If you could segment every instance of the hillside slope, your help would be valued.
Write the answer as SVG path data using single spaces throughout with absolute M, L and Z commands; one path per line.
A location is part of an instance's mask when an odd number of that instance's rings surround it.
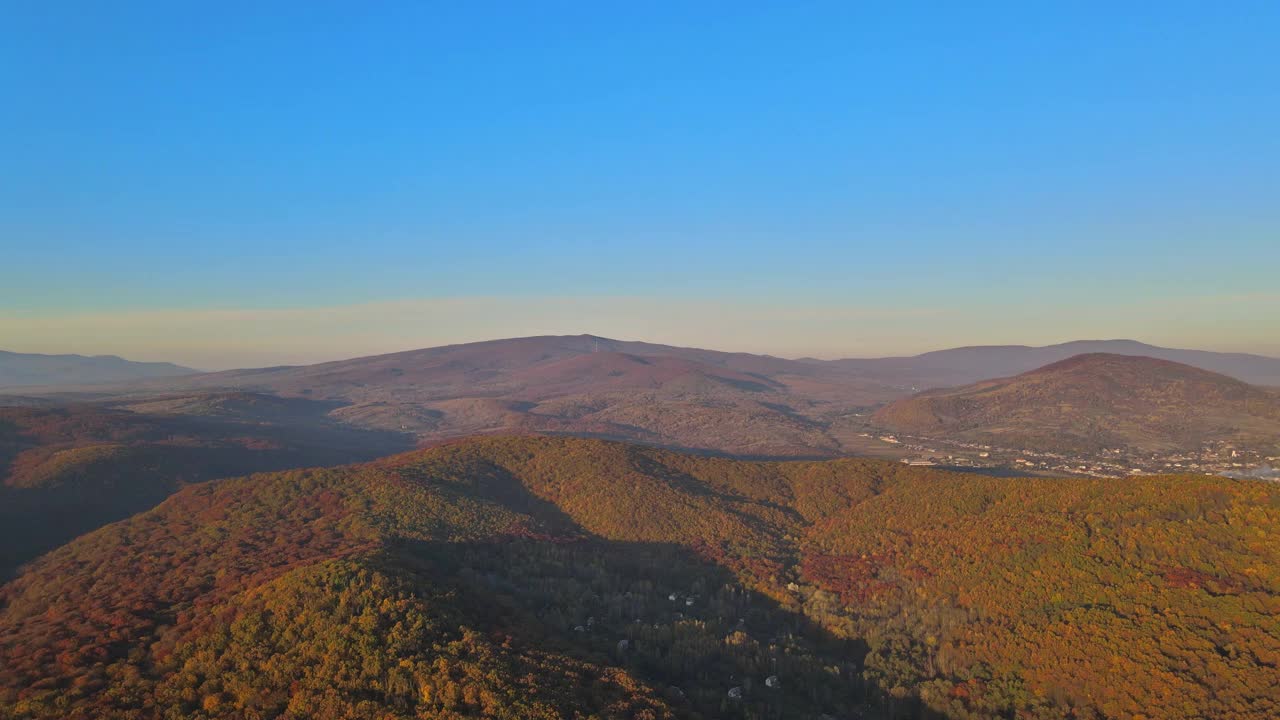
M 1280 394 L 1197 368 L 1158 359 L 1124 355 L 1092 354 L 1073 357 L 1014 377 L 981 382 L 961 388 L 933 391 L 891 403 L 875 413 L 872 420 L 895 430 L 926 436 L 988 443 L 1010 447 L 1092 451 L 1109 447 L 1127 447 L 1153 451 L 1193 447 L 1208 441 L 1219 440 L 1273 446 L 1280 442 Z
M 1161 347 L 1131 340 L 1084 340 L 1039 347 L 1017 345 L 1001 346 L 975 346 L 946 349 L 909 357 L 837 360 L 828 362 L 867 378 L 916 386 L 920 389 L 966 385 L 983 380 L 1015 375 L 1078 355 L 1100 353 L 1149 357 L 1193 366 L 1257 385 L 1280 386 L 1280 359 L 1243 353 L 1226 353 Z
M 1089 480 L 1001 479 L 936 472 L 875 461 L 757 463 L 693 456 L 602 441 L 558 438 L 488 438 L 457 443 L 357 466 L 259 475 L 189 487 L 147 513 L 104 528 L 43 557 L 0 591 L 0 714 L 20 718 L 568 718 L 1067 717 L 1272 718 L 1280 711 L 1274 676 L 1280 665 L 1280 546 L 1267 539 L 1280 531 L 1280 487 L 1211 477 L 1144 478 L 1121 484 Z
M 406 449 L 409 441 L 391 434 L 358 430 L 326 420 L 322 404 L 245 394 L 166 398 L 145 403 L 137 412 L 87 405 L 47 408 L 0 407 L 0 580 L 5 578 L 20 564 L 81 534 L 155 505 L 183 485 L 213 478 L 310 465 L 348 463 Z M 191 414 L 167 414 L 176 406 Z

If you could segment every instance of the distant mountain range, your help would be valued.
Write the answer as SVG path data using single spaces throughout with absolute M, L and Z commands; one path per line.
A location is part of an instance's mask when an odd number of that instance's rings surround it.
M 811 362 L 834 364 L 866 378 L 897 384 L 909 383 L 921 389 L 963 385 L 990 378 L 1011 376 L 1081 354 L 1103 353 L 1149 357 L 1181 363 L 1230 376 L 1252 384 L 1280 386 L 1280 359 L 1249 354 L 1165 348 L 1130 340 L 1083 340 L 1039 347 L 1015 345 L 962 347 L 897 358 L 851 359 Z
M 270 386 L 282 377 L 296 384 L 308 378 L 368 385 L 396 372 L 420 376 L 433 383 L 484 380 L 544 362 L 597 352 L 680 359 L 721 369 L 767 377 L 776 375 L 856 377 L 867 384 L 878 384 L 901 390 L 904 385 L 921 389 L 958 386 L 996 377 L 1007 377 L 1080 354 L 1103 353 L 1149 357 L 1177 362 L 1224 374 L 1252 384 L 1280 386 L 1280 359 L 1258 355 L 1160 347 L 1132 340 L 1081 340 L 1046 346 L 1002 345 L 960 347 L 901 357 L 792 360 L 770 356 L 690 348 L 583 335 L 516 338 L 453 345 L 302 366 L 285 366 L 206 373 L 168 363 L 127 361 L 115 356 L 47 355 L 0 352 L 0 386 L 73 386 L 198 375 L 172 387 Z
M 958 348 L 908 358 L 804 360 L 615 340 L 591 335 L 530 337 L 454 345 L 317 364 L 155 377 L 115 384 L 24 388 L 19 402 L 30 404 L 41 398 L 101 402 L 126 409 L 138 404 L 148 412 L 207 414 L 211 407 L 201 396 L 242 393 L 308 400 L 327 405 L 330 418 L 367 429 L 404 433 L 426 442 L 483 433 L 535 433 L 591 436 L 748 456 L 828 456 L 860 451 L 857 428 L 877 407 L 931 387 L 948 386 L 1016 374 L 1084 352 L 1106 347 L 1113 354 L 1186 359 L 1199 367 L 1253 382 L 1280 382 L 1280 360 L 1256 356 L 1159 348 L 1131 341 L 1084 341 L 1040 348 L 1013 346 Z M 234 406 L 219 399 L 219 414 L 235 414 Z M 266 406 L 240 409 L 248 420 Z
M 1280 392 L 1253 386 L 1230 377 L 1180 363 L 1148 357 L 1095 353 L 1074 356 L 1009 378 L 986 380 L 960 388 L 936 390 L 893 402 L 876 413 L 872 420 L 895 430 L 933 437 L 988 443 L 1008 447 L 1096 451 L 1113 446 L 1165 451 L 1215 440 L 1280 445 Z
M 0 351 L 0 388 L 9 387 L 63 385 L 76 385 L 119 382 L 151 378 L 173 377 L 198 373 L 200 371 L 164 362 L 136 362 L 113 356 L 52 355 L 19 353 Z
M 41 390 L 80 391 L 63 397 L 120 403 L 214 392 L 249 392 L 331 403 L 331 417 L 362 427 L 408 433 L 428 441 L 480 433 L 525 432 L 595 436 L 746 455 L 790 456 L 838 454 L 840 444 L 826 433 L 824 417 L 872 407 L 900 396 L 903 392 L 837 367 L 742 353 L 729 353 L 616 340 L 586 335 L 519 338 L 441 347 L 306 366 L 239 370 L 143 381 L 106 387 L 58 388 Z

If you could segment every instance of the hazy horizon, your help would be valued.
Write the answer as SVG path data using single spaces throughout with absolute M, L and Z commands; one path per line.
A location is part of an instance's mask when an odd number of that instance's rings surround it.
M 1103 15 L 1088 7 L 780 6 L 487 9 L 392 3 L 358 10 L 286 3 L 222 14 L 161 3 L 12 7 L 0 29 L 0 83 L 11 111 L 0 115 L 0 238 L 0 346 L 21 351 L 103 353 L 213 368 L 307 362 L 486 338 L 585 332 L 787 356 L 878 356 L 977 344 L 1045 344 L 1084 337 L 1133 337 L 1155 344 L 1280 355 L 1280 154 L 1276 4 L 1107 8 Z
M 226 310 L 25 316 L 0 314 L 0 334 L 7 342 L 0 350 L 48 354 L 115 355 L 131 360 L 170 362 L 206 371 L 285 365 L 302 365 L 446 345 L 531 336 L 588 334 L 615 339 L 793 358 L 810 357 L 825 359 L 905 356 L 969 345 L 1049 345 L 1082 340 L 1132 340 L 1162 347 L 1244 353 L 1280 357 L 1280 342 L 1235 344 L 1220 333 L 1216 342 L 1196 342 L 1194 335 L 1158 335 L 1143 327 L 1143 317 L 1177 312 L 1186 328 L 1200 329 L 1207 337 L 1227 312 L 1266 323 L 1280 317 L 1280 294 L 1213 298 L 1135 306 L 1120 314 L 1116 308 L 1004 308 L 977 315 L 941 308 L 914 309 L 747 306 L 709 301 L 661 301 L 631 298 L 562 298 L 554 299 L 456 298 L 315 309 Z M 986 318 L 1005 313 L 1021 332 L 1009 337 L 985 328 Z M 824 345 L 805 345 L 806 339 L 827 331 Z M 342 350 L 328 350 L 334 336 L 345 339 Z

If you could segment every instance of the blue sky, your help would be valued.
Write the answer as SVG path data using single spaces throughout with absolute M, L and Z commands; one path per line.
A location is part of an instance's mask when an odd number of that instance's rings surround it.
M 246 364 L 283 355 L 304 361 L 465 338 L 469 316 L 425 316 L 374 339 L 340 334 L 291 350 L 239 338 L 241 355 L 215 358 L 180 342 L 169 329 L 215 312 L 312 312 L 420 301 L 505 299 L 513 309 L 563 299 L 671 303 L 749 315 L 765 305 L 891 317 L 898 333 L 889 338 L 857 323 L 813 330 L 810 340 L 761 325 L 723 343 L 778 354 L 883 354 L 942 346 L 953 338 L 917 318 L 941 309 L 969 318 L 956 338 L 976 342 L 1034 342 L 1110 333 L 1184 344 L 1280 352 L 1280 305 L 1275 296 L 1280 256 L 1280 6 L 1275 3 L 701 3 L 215 3 L 8 3 L 0 14 L 0 348 L 181 357 L 197 364 Z M 639 326 L 605 315 L 578 331 L 696 339 L 700 329 L 657 313 Z M 46 329 L 72 318 L 143 318 L 133 333 L 96 336 L 90 319 L 58 336 Z M 573 329 L 575 317 L 563 309 L 498 329 L 524 334 Z M 1043 308 L 1043 318 L 1098 317 L 1096 325 L 1009 321 L 1010 308 Z M 1243 306 L 1214 319 L 1225 298 Z

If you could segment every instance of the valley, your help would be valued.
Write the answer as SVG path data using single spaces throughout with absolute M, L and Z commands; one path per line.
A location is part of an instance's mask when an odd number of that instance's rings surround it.
M 880 432 L 879 436 L 871 432 L 858 433 L 863 445 L 851 444 L 858 455 L 894 459 L 918 467 L 939 467 L 977 471 L 1005 471 L 1028 475 L 1115 478 L 1142 475 L 1186 472 L 1265 480 L 1280 480 L 1280 455 L 1265 455 L 1268 450 L 1241 449 L 1223 441 L 1208 443 L 1197 450 L 1179 450 L 1164 454 L 1147 454 L 1122 448 L 1104 449 L 1095 454 L 1084 453 L 1068 454 L 1028 448 L 1002 447 L 942 438 Z

